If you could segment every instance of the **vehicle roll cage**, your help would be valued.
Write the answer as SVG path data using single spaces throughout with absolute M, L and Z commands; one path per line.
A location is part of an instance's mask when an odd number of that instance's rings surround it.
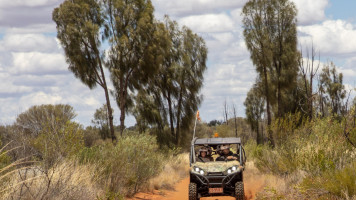
M 244 166 L 246 158 L 244 149 L 243 148 L 241 144 L 241 139 L 236 137 L 222 138 L 198 138 L 194 137 L 191 143 L 190 158 L 190 166 L 194 163 L 196 162 L 196 156 L 195 149 L 194 147 L 198 145 L 199 146 L 208 146 L 212 147 L 216 149 L 218 145 L 228 145 L 226 144 L 232 145 L 236 144 L 238 146 L 239 156 L 239 160 L 242 166 Z

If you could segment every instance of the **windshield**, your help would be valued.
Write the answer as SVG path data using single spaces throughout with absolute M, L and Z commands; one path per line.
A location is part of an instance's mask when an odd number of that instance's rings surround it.
M 239 145 L 237 144 L 224 144 L 222 145 L 195 145 L 194 147 L 195 157 L 195 161 L 198 162 L 211 162 L 230 161 L 239 161 L 240 159 L 239 153 L 238 148 L 239 150 Z

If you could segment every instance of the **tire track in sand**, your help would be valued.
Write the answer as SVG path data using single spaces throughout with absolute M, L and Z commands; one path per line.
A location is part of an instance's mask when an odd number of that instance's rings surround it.
M 152 193 L 139 193 L 134 196 L 131 200 L 188 200 L 188 199 L 189 176 L 179 182 L 176 187 L 174 191 L 155 191 Z M 265 182 L 265 177 L 261 175 L 257 169 L 256 169 L 251 161 L 246 164 L 246 169 L 244 172 L 244 177 L 245 199 L 248 200 L 252 200 L 256 198 L 256 194 L 264 188 Z M 202 200 L 234 200 L 236 199 L 233 197 L 214 196 L 216 197 L 206 197 L 200 199 Z

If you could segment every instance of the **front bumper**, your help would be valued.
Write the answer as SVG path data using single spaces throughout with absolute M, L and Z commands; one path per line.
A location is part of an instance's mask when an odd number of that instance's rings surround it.
M 235 183 L 239 181 L 243 181 L 243 178 L 242 171 L 238 172 L 236 172 L 228 175 L 224 175 L 224 174 L 219 172 L 209 173 L 206 175 L 202 175 L 194 173 L 190 173 L 190 182 L 193 182 L 197 184 L 198 191 L 201 195 L 202 196 L 223 195 L 227 195 L 234 196 L 235 188 Z M 223 188 L 223 193 L 221 194 L 209 194 L 209 188 Z

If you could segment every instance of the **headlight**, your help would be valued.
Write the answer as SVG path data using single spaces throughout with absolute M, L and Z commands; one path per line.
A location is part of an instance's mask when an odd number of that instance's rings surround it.
M 226 170 L 227 174 L 236 173 L 234 172 L 239 172 L 240 171 L 238 167 L 239 166 L 234 166 L 230 167 L 227 171 Z
M 204 170 L 203 170 L 198 167 L 194 167 L 194 172 L 196 173 L 200 173 L 198 174 L 204 175 L 205 171 L 204 173 Z

